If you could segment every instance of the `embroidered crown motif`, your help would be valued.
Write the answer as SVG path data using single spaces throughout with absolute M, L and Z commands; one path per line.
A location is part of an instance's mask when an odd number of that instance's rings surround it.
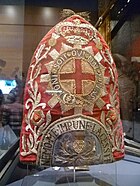
M 80 15 L 78 20 L 78 18 L 74 20 L 71 22 L 61 22 L 56 26 L 56 30 L 57 34 L 59 34 L 67 39 L 68 42 L 72 44 L 76 44 L 83 45 L 88 44 L 88 42 L 92 40 L 94 37 L 95 33 L 95 29 L 92 25 L 84 23 L 81 23 L 80 19 Z

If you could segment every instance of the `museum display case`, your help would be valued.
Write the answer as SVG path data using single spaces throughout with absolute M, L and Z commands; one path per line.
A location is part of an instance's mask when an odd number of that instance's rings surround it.
M 89 3 L 74 1 L 70 2 L 44 1 L 21 0 L 7 1 L 1 0 L 0 5 L 0 86 L 4 96 L 0 110 L 0 145 L 0 185 L 17 186 L 45 185 L 50 186 L 56 185 L 61 186 L 89 186 L 140 186 L 140 180 L 140 79 L 140 53 L 138 49 L 140 40 L 140 12 L 138 8 L 139 2 L 136 0 L 118 0 L 114 1 L 104 0 L 89 1 Z M 4 108 L 9 106 L 9 94 L 11 98 L 11 91 L 17 87 L 17 76 L 19 81 L 23 83 L 24 93 L 21 93 L 19 97 L 15 94 L 18 99 L 18 104 L 13 104 L 12 109 L 18 111 L 23 109 L 23 114 L 20 113 L 22 120 L 18 126 L 21 131 L 20 138 L 13 125 L 16 119 L 12 124 L 8 123 L 3 127 L 4 123 L 3 118 Z M 13 129 L 9 138 L 8 133 L 2 134 L 7 126 L 9 126 Z M 12 116 L 12 112 L 8 108 L 7 113 Z M 63 12 L 68 15 L 65 18 Z M 17 119 L 19 115 L 15 114 Z

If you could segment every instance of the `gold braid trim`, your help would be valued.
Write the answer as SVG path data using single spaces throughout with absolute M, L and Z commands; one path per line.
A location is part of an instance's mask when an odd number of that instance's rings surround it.
M 87 11 L 83 12 L 78 12 L 76 13 L 72 10 L 68 9 L 64 9 L 60 12 L 61 16 L 61 19 L 66 19 L 66 18 L 71 16 L 74 15 L 78 15 L 82 17 L 88 21 L 90 21 L 90 15 L 89 17 L 90 12 L 85 12 Z

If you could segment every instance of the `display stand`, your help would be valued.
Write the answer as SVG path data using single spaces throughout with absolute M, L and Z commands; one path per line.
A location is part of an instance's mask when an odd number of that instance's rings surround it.
M 44 170 L 43 169 L 39 167 L 36 169 L 31 170 L 30 167 L 28 173 L 31 174 L 27 176 L 22 179 L 15 181 L 6 186 L 37 186 L 37 185 L 42 186 L 92 186 L 130 186 L 134 185 L 135 186 L 139 186 L 140 180 L 140 175 L 139 177 L 140 169 L 140 158 L 139 158 L 135 156 L 126 155 L 124 159 L 116 162 L 114 163 L 89 166 L 89 170 L 75 170 L 75 183 L 71 178 L 71 183 L 70 180 L 65 178 L 70 178 L 70 174 L 73 179 L 73 171 L 74 170 L 61 167 L 57 168 L 51 167 Z
M 88 167 L 62 167 L 61 168 L 51 167 L 44 170 L 36 173 L 33 175 L 29 175 L 24 178 L 21 185 L 24 186 L 55 186 L 53 185 L 62 186 L 117 186 L 117 172 L 116 163 L 113 163 L 111 164 L 95 165 Z

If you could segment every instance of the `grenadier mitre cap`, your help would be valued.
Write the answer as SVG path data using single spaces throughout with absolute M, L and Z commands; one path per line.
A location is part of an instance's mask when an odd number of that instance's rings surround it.
M 23 162 L 29 162 L 44 166 L 69 166 L 73 165 L 77 166 L 94 164 L 107 163 L 115 161 L 124 157 L 124 153 L 123 134 L 119 110 L 118 80 L 116 68 L 108 46 L 100 34 L 91 24 L 78 15 L 74 15 L 59 23 L 48 32 L 39 44 L 34 54 L 29 68 L 25 90 L 24 104 L 25 104 L 20 143 L 20 160 Z

